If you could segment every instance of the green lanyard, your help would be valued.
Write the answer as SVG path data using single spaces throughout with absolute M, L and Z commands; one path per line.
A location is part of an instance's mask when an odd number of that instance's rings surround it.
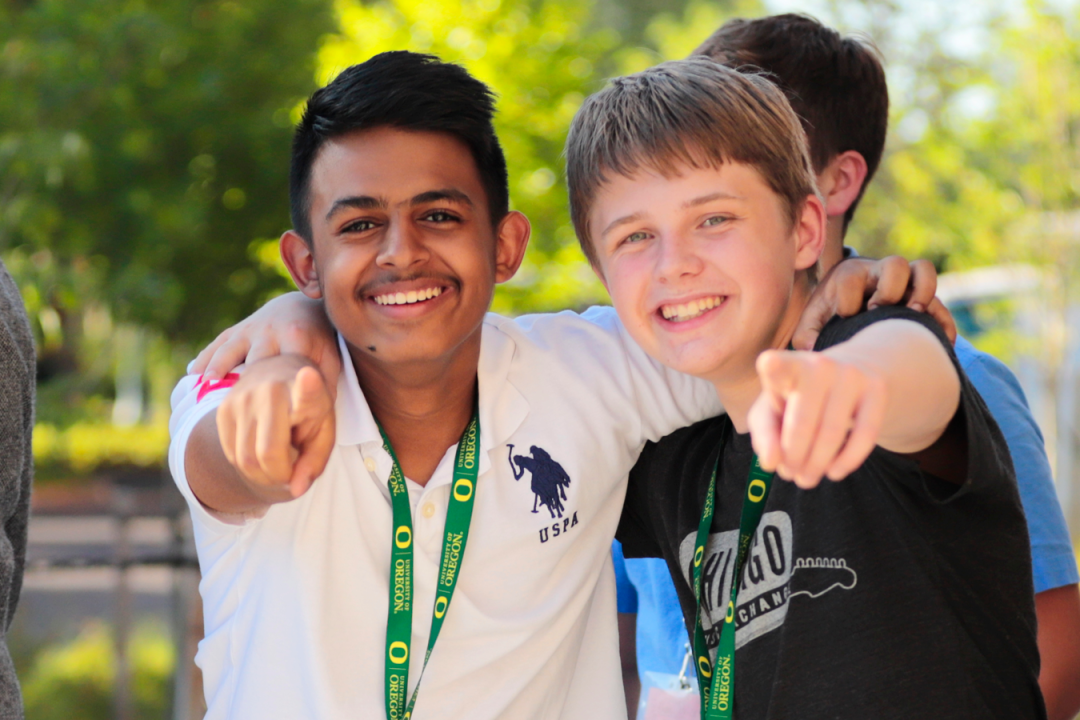
M 385 675 L 386 689 L 385 694 L 387 720 L 408 720 L 412 714 L 419 688 L 419 681 L 406 707 L 412 623 L 413 539 L 411 509 L 405 480 L 388 438 L 380 426 L 385 448 L 393 460 L 393 466 L 388 482 L 393 508 L 393 532 L 391 556 Z M 429 641 L 421 674 L 421 679 L 439 634 L 454 591 L 469 532 L 478 468 L 477 451 L 480 431 L 478 414 L 476 409 L 458 444 L 448 509 Z
M 715 488 L 719 465 L 723 455 L 722 446 L 709 483 L 708 492 L 698 530 L 692 569 L 696 607 L 694 639 L 694 651 L 701 698 L 701 717 L 705 720 L 731 720 L 734 699 L 735 641 L 735 616 L 738 587 L 748 549 L 759 524 L 774 475 L 761 469 L 757 455 L 753 455 L 741 513 L 740 528 L 730 595 L 722 628 L 715 666 L 711 663 L 701 621 L 701 594 L 703 562 L 715 508 Z

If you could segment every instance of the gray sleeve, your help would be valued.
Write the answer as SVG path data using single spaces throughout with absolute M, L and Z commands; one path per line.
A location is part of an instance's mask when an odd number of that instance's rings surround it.
M 0 649 L 0 718 L 22 718 L 22 704 L 18 684 L 6 644 L 6 633 L 11 623 L 20 594 L 25 563 L 30 496 L 33 467 L 31 436 L 34 420 L 34 400 L 36 373 L 36 360 L 29 323 L 18 289 L 7 270 L 0 261 L 0 521 L 2 528 L 0 535 L 0 620 L 5 638 Z

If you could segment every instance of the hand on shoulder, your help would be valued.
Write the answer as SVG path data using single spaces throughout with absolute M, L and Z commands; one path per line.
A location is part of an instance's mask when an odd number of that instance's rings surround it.
M 924 260 L 909 261 L 899 256 L 890 256 L 879 260 L 857 257 L 844 260 L 832 268 L 816 287 L 804 311 L 792 340 L 793 347 L 799 350 L 812 350 L 822 329 L 834 316 L 847 317 L 882 306 L 903 304 L 914 310 L 930 314 L 941 326 L 951 341 L 955 342 L 957 335 L 956 325 L 950 313 L 936 296 L 937 273 L 931 262 Z
M 200 374 L 211 380 L 223 377 L 242 362 L 251 365 L 261 360 L 283 354 L 297 354 L 309 359 L 320 369 L 333 398 L 341 368 L 341 359 L 334 330 L 326 316 L 321 301 L 309 298 L 298 292 L 290 292 L 271 300 L 250 316 L 219 334 L 215 340 L 200 352 L 189 368 L 189 373 Z

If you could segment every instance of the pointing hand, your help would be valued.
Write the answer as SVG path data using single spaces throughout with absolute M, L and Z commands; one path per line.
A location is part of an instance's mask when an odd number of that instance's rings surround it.
M 304 358 L 292 354 L 265 359 L 249 367 L 228 394 L 217 412 L 218 433 L 224 453 L 251 490 L 264 502 L 273 503 L 291 500 L 303 494 L 324 470 L 335 440 L 335 419 L 332 398 L 321 373 Z
M 822 353 L 790 351 L 766 351 L 759 356 L 756 365 L 763 389 L 748 414 L 748 424 L 754 448 L 763 469 L 772 470 L 803 488 L 814 488 L 824 475 L 835 481 L 844 478 L 860 466 L 874 449 L 883 424 L 886 405 L 885 382 L 875 374 L 850 362 L 842 362 Z

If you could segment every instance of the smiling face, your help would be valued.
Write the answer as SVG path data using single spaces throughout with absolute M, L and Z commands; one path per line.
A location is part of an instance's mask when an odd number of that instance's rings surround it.
M 478 343 L 479 331 L 496 283 L 509 279 L 516 270 L 528 239 L 528 221 L 519 213 L 511 213 L 493 228 L 485 194 L 469 148 L 452 134 L 405 131 L 385 126 L 334 138 L 321 148 L 313 166 L 310 187 L 311 245 L 291 231 L 282 238 L 282 253 L 299 288 L 311 297 L 323 297 L 328 317 L 350 345 L 354 356 L 392 364 L 448 359 L 471 338 Z
M 809 195 L 793 226 L 783 202 L 752 166 L 727 162 L 717 169 L 684 167 L 670 179 L 644 169 L 627 176 L 615 174 L 599 188 L 589 214 L 589 228 L 598 261 L 597 269 L 627 330 L 648 353 L 668 367 L 722 384 L 753 376 L 756 357 L 765 349 L 785 345 L 805 302 L 810 283 L 805 271 L 815 265 L 824 239 L 824 213 L 819 198 Z

